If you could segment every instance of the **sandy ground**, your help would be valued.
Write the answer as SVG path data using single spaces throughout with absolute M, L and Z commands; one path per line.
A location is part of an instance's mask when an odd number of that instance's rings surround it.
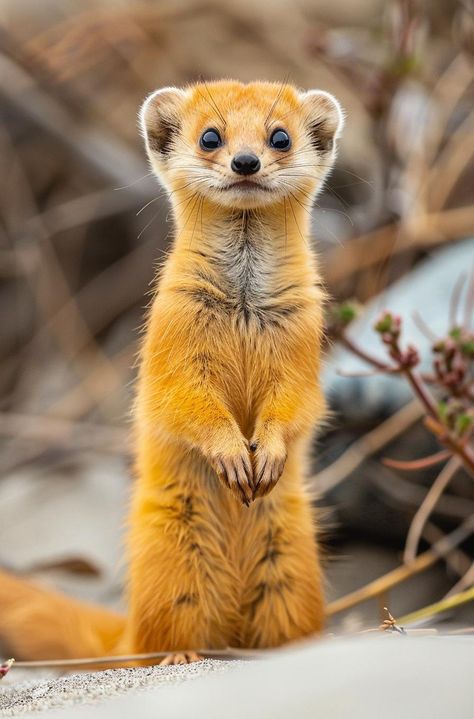
M 0 704 L 6 717 L 29 712 L 45 719 L 117 719 L 137 716 L 143 719 L 154 717 L 205 719 L 307 719 L 330 717 L 334 719 L 398 719 L 403 716 L 424 719 L 472 719 L 474 708 L 474 685 L 472 681 L 474 637 L 436 636 L 426 637 L 391 635 L 361 637 L 326 640 L 270 654 L 268 658 L 246 662 L 205 661 L 192 665 L 176 667 L 156 667 L 77 674 L 55 679 L 18 683 L 12 671 L 7 684 L 2 683 Z
M 12 716 L 34 712 L 42 712 L 60 707 L 83 703 L 87 704 L 126 694 L 172 686 L 176 687 L 182 683 L 216 673 L 220 674 L 238 668 L 240 662 L 222 661 L 207 659 L 188 665 L 166 667 L 154 666 L 129 669 L 117 669 L 94 672 L 84 672 L 60 676 L 45 673 L 41 676 L 28 670 L 14 669 L 4 679 L 0 688 L 0 708 L 5 716 Z

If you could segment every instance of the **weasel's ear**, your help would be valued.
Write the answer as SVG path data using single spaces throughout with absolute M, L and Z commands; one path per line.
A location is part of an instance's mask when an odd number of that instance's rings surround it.
M 173 142 L 179 131 L 182 104 L 186 96 L 186 91 L 172 87 L 167 87 L 154 92 L 147 97 L 140 111 L 140 125 L 146 144 L 147 150 L 149 154 L 165 156 L 169 153 Z
M 310 90 L 299 95 L 302 102 L 305 114 L 305 121 L 311 137 L 311 141 L 315 149 L 320 152 L 328 152 L 332 151 L 335 142 L 341 133 L 344 123 L 344 113 L 338 101 L 331 94 L 321 90 Z

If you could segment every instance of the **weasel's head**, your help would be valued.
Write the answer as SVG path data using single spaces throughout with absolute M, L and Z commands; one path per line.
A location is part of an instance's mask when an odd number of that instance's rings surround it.
M 140 118 L 148 155 L 155 172 L 168 191 L 179 194 L 183 191 L 205 197 L 217 205 L 240 209 L 249 209 L 271 204 L 301 193 L 312 198 L 316 194 L 335 159 L 336 143 L 343 126 L 343 115 L 340 105 L 332 95 L 321 90 L 299 91 L 290 85 L 258 82 L 248 84 L 226 81 L 195 84 L 185 89 L 165 88 L 150 94 L 142 108 Z

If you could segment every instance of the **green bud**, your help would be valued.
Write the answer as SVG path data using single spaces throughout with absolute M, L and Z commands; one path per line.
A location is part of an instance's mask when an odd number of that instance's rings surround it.
M 457 416 L 455 422 L 455 431 L 458 436 L 462 436 L 470 429 L 472 425 L 474 420 L 473 416 L 467 413 L 462 413 Z

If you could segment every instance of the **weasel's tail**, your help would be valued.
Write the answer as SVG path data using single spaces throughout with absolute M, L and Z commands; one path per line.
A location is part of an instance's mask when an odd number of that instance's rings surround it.
M 91 604 L 84 603 L 46 589 L 0 570 L 0 646 L 3 654 L 19 659 L 30 660 L 93 657 L 114 654 L 125 629 L 125 618 L 116 613 Z

